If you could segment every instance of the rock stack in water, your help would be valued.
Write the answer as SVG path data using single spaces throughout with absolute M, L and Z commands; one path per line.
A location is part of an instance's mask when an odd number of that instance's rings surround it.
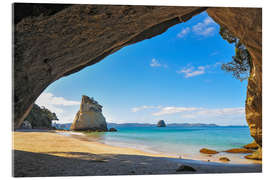
M 90 97 L 83 95 L 80 107 L 80 109 L 77 113 L 72 124 L 70 129 L 72 130 L 89 131 L 107 131 L 107 124 L 105 118 L 102 113 L 102 106 L 98 104 L 99 103 L 92 98 L 88 98 Z
M 166 127 L 165 121 L 163 120 L 159 120 L 157 124 L 157 127 Z

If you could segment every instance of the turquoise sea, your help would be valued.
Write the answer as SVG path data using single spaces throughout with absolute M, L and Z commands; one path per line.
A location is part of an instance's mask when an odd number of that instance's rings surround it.
M 133 148 L 147 152 L 175 156 L 187 159 L 209 160 L 214 161 L 219 159 L 219 157 L 224 156 L 228 157 L 232 160 L 231 163 L 253 163 L 243 157 L 247 154 L 234 154 L 222 152 L 223 151 L 233 148 L 239 148 L 253 141 L 253 139 L 250 135 L 249 128 L 246 126 L 177 126 L 157 127 L 153 126 L 141 127 L 135 127 L 125 126 L 116 127 L 117 132 L 105 132 L 89 133 L 83 134 L 85 140 L 93 141 L 93 139 L 105 144 L 121 147 L 126 147 Z M 219 154 L 210 156 L 208 155 L 202 154 L 198 151 L 202 148 L 207 148 L 216 150 L 220 152 Z M 76 136 L 77 132 L 71 133 Z
M 99 133 L 98 140 L 106 144 L 119 146 L 126 147 L 130 147 L 140 149 L 151 152 L 157 152 L 170 155 L 194 155 L 199 154 L 199 150 L 202 148 L 208 148 L 217 150 L 221 151 L 233 148 L 239 148 L 253 141 L 252 137 L 251 137 L 249 132 L 249 128 L 245 126 L 219 126 L 215 127 L 117 127 L 118 132 L 113 132 Z

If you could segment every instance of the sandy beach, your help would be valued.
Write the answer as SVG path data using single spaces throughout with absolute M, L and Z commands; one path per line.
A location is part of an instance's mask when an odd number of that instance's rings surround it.
M 14 170 L 13 175 L 17 177 L 72 176 L 110 175 L 123 175 L 170 174 L 193 173 L 237 173 L 258 172 L 262 171 L 262 164 L 232 164 L 216 162 L 210 162 L 197 160 L 183 159 L 173 156 L 169 156 L 162 154 L 150 153 L 135 149 L 112 146 L 95 141 L 88 141 L 70 136 L 65 136 L 58 134 L 54 131 L 15 131 L 13 134 L 13 150 Z M 180 165 L 187 165 L 192 167 L 197 170 L 195 172 L 183 171 L 176 171 Z

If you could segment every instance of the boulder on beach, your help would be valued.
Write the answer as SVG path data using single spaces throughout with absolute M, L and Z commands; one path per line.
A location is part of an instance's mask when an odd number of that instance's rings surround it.
M 176 170 L 176 172 L 186 171 L 190 171 L 194 172 L 197 170 L 192 167 L 187 165 L 180 165 Z
M 247 149 L 254 149 L 255 150 L 259 148 L 258 144 L 254 141 L 253 142 L 248 144 L 244 146 L 243 147 Z
M 200 149 L 200 153 L 207 154 L 216 154 L 220 152 L 217 151 L 205 148 L 201 148 L 203 149 Z
M 223 152 L 232 153 L 253 153 L 254 151 L 248 149 L 242 148 L 233 148 L 235 149 L 230 149 Z
M 86 131 L 107 131 L 107 124 L 105 118 L 102 113 L 102 106 L 98 104 L 99 103 L 92 98 L 88 98 L 90 97 L 83 95 L 80 107 L 80 109 L 77 113 L 72 124 L 70 128 L 71 130 Z
M 115 128 L 111 128 L 110 127 L 109 132 L 117 132 L 117 129 Z
M 163 120 L 159 120 L 157 124 L 157 127 L 166 127 L 165 121 Z
M 231 160 L 229 158 L 225 157 L 220 157 L 219 160 L 225 162 L 229 162 Z

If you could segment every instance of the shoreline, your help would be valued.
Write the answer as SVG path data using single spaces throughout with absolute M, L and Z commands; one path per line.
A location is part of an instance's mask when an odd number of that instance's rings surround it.
M 13 132 L 14 168 L 14 176 L 18 177 L 25 176 L 50 176 L 103 175 L 117 175 L 140 174 L 168 174 L 189 173 L 191 172 L 176 172 L 177 167 L 181 164 L 192 166 L 197 170 L 195 173 L 229 173 L 262 172 L 262 164 L 236 164 L 216 162 L 212 162 L 190 159 L 180 159 L 175 156 L 170 156 L 162 154 L 149 153 L 136 149 L 112 146 L 95 141 L 89 141 L 72 137 L 61 135 L 54 131 L 16 131 Z M 89 171 L 89 167 L 95 170 L 93 171 Z M 57 159 L 57 165 L 55 163 Z M 45 170 L 43 170 L 45 165 Z
M 105 145 L 122 148 L 126 148 L 138 150 L 143 152 L 146 153 L 154 154 L 161 157 L 170 157 L 179 159 L 194 160 L 209 162 L 223 163 L 230 164 L 262 164 L 262 161 L 258 160 L 253 160 L 244 158 L 245 154 L 238 153 L 234 154 L 232 153 L 228 153 L 220 151 L 220 153 L 212 155 L 199 153 L 199 149 L 197 154 L 192 153 L 188 154 L 183 154 L 179 153 L 178 155 L 170 153 L 163 152 L 152 149 L 146 146 L 138 146 L 133 144 L 133 145 L 127 144 L 129 143 L 117 142 L 118 141 L 108 143 L 108 142 L 100 140 L 99 138 L 95 137 L 96 135 L 95 133 L 91 134 L 91 133 L 86 134 L 82 132 L 72 131 L 63 131 L 65 132 L 60 131 L 56 131 L 56 133 L 61 134 L 65 136 L 68 136 L 82 140 L 89 141 L 94 141 Z M 229 158 L 231 160 L 228 162 L 223 162 L 219 160 L 220 157 L 224 157 L 224 156 Z

